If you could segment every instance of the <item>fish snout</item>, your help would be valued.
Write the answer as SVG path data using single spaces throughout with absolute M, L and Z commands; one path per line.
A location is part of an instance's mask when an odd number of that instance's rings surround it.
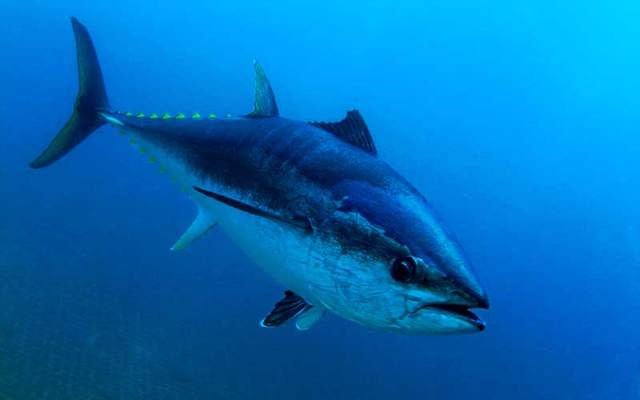
M 471 281 L 467 279 L 458 279 L 448 275 L 444 280 L 443 286 L 448 293 L 443 296 L 446 300 L 446 304 L 464 307 L 467 308 L 477 308 L 488 309 L 490 306 L 490 302 L 487 293 L 479 283 L 475 280 Z
M 465 305 L 471 308 L 476 308 L 489 309 L 490 303 L 488 296 L 485 290 L 479 285 L 475 285 L 471 286 L 462 284 L 459 290 L 461 294 L 461 298 L 464 302 Z

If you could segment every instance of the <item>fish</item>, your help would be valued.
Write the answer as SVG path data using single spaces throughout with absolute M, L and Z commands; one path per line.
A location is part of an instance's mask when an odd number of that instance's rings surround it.
M 174 251 L 182 250 L 217 226 L 258 265 L 286 289 L 283 296 L 259 323 L 270 329 L 295 320 L 296 329 L 309 330 L 329 313 L 374 329 L 407 334 L 449 334 L 481 332 L 486 323 L 471 310 L 489 308 L 489 299 L 461 247 L 420 192 L 380 157 L 368 127 L 359 111 L 348 111 L 344 119 L 334 122 L 311 122 L 289 119 L 280 115 L 273 90 L 262 66 L 254 61 L 256 81 L 253 111 L 245 115 L 220 117 L 213 113 L 176 114 L 115 111 L 110 105 L 96 51 L 87 28 L 75 18 L 71 18 L 77 52 L 78 92 L 71 116 L 47 147 L 29 164 L 33 168 L 43 168 L 59 160 L 100 127 L 110 124 L 196 203 L 198 211 L 193 222 L 170 249 Z

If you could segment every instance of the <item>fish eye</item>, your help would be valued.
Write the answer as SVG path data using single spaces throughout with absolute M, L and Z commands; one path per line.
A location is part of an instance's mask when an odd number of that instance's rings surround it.
M 413 257 L 404 257 L 395 259 L 392 265 L 391 270 L 391 275 L 394 280 L 399 282 L 406 283 L 412 281 L 416 277 L 417 267 L 416 262 Z

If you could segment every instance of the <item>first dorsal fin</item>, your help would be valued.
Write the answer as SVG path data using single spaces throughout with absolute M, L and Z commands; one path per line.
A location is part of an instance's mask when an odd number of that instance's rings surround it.
M 377 151 L 373 139 L 365 122 L 358 110 L 352 110 L 347 112 L 346 117 L 341 121 L 332 123 L 322 122 L 308 122 L 312 125 L 322 129 L 331 133 L 343 140 L 372 154 L 377 156 Z
M 248 115 L 255 117 L 273 117 L 279 115 L 278 108 L 276 103 L 274 94 L 269 81 L 263 69 L 260 64 L 254 61 L 255 75 L 256 73 L 254 111 Z

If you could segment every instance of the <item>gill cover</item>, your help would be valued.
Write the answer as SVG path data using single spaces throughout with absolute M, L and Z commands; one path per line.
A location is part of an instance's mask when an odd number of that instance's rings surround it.
M 109 105 L 104 85 L 102 74 L 94 47 L 90 36 L 86 28 L 75 18 L 71 19 L 76 45 L 79 85 L 78 92 L 71 117 L 43 152 L 29 165 L 33 168 L 41 168 L 51 164 L 66 154 L 105 122 L 98 113 L 108 109 Z

